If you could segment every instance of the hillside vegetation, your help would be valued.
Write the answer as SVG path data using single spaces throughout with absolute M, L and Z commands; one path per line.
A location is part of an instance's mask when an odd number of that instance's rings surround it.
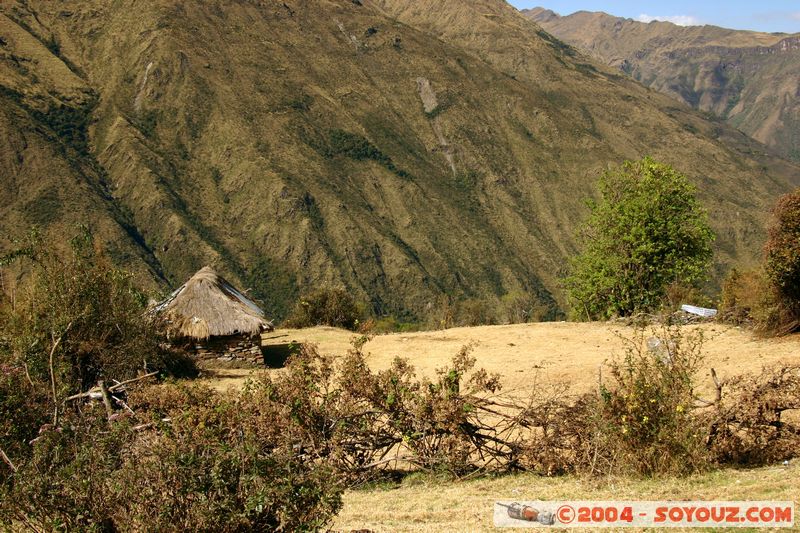
M 715 276 L 733 264 L 749 266 L 759 258 L 768 208 L 777 196 L 800 184 L 800 169 L 734 129 L 691 110 L 586 57 L 557 40 L 502 1 L 325 1 L 122 2 L 9 0 L 0 4 L 0 169 L 0 230 L 3 245 L 35 223 L 51 229 L 54 242 L 74 221 L 88 222 L 113 259 L 159 290 L 176 285 L 207 263 L 260 299 L 269 315 L 282 318 L 300 293 L 322 285 L 347 287 L 376 314 L 392 314 L 407 320 L 424 318 L 443 301 L 471 299 L 495 304 L 507 294 L 530 294 L 549 309 L 544 318 L 560 316 L 565 304 L 558 278 L 575 247 L 575 227 L 588 213 L 583 199 L 595 195 L 594 181 L 607 165 L 648 155 L 673 166 L 696 184 L 715 231 Z
M 800 161 L 800 107 L 798 100 L 800 85 L 797 74 L 800 63 L 800 34 L 764 33 L 728 29 L 712 26 L 680 26 L 667 22 L 643 23 L 598 12 L 580 11 L 567 16 L 560 16 L 549 10 L 536 8 L 524 11 L 525 15 L 539 24 L 548 32 L 631 76 L 645 85 L 671 96 L 697 109 L 712 113 L 772 148 L 785 157 Z

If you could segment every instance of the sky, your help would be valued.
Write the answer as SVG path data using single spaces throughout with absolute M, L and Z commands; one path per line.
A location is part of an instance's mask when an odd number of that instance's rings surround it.
M 520 9 L 541 6 L 563 15 L 567 15 L 579 10 L 594 11 L 603 11 L 612 15 L 648 22 L 652 20 L 668 20 L 677 24 L 686 25 L 709 24 L 728 28 L 772 32 L 800 33 L 800 0 L 673 0 L 669 2 L 645 0 L 510 0 L 511 4 Z

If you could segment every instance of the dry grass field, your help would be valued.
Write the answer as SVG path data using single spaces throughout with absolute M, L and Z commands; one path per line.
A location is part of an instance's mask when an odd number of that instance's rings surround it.
M 800 468 L 794 464 L 787 467 L 779 466 L 747 470 L 728 469 L 686 478 L 639 480 L 620 478 L 589 479 L 569 476 L 550 478 L 529 474 L 513 475 L 459 482 L 439 482 L 412 477 L 399 486 L 345 492 L 345 505 L 332 527 L 333 531 L 348 531 L 366 529 L 378 532 L 459 532 L 508 531 L 493 528 L 493 501 L 504 500 L 752 500 L 800 501 Z
M 533 388 L 568 382 L 576 393 L 586 391 L 597 383 L 599 367 L 607 360 L 623 353 L 623 337 L 632 337 L 634 328 L 614 323 L 582 323 L 550 322 L 542 323 L 455 328 L 445 330 L 377 335 L 363 347 L 370 365 L 375 371 L 387 368 L 395 357 L 409 358 L 420 375 L 433 375 L 436 369 L 445 366 L 463 345 L 472 344 L 478 367 L 501 374 L 505 392 L 523 392 Z M 705 338 L 704 349 L 705 358 L 699 378 L 701 389 L 711 384 L 709 376 L 710 368 L 715 368 L 720 377 L 758 372 L 765 366 L 780 362 L 800 363 L 800 339 L 794 337 L 779 339 L 758 339 L 746 330 L 719 324 L 686 327 L 687 331 L 700 330 Z M 264 336 L 265 345 L 296 343 L 316 344 L 320 352 L 335 355 L 345 355 L 357 334 L 336 328 L 316 327 L 302 330 L 277 330 Z M 216 369 L 207 383 L 219 390 L 241 386 L 253 371 L 245 369 Z
M 344 508 L 334 523 L 333 531 L 365 529 L 376 531 L 492 531 L 492 502 L 499 499 L 706 499 L 737 500 L 770 499 L 800 501 L 800 471 L 796 464 L 748 470 L 727 469 L 683 479 L 636 480 L 615 478 L 594 480 L 569 476 L 549 478 L 528 474 L 454 482 L 447 482 L 413 474 L 401 484 L 346 492 Z M 501 374 L 505 391 L 522 394 L 535 388 L 567 383 L 575 393 L 596 386 L 599 368 L 609 358 L 622 354 L 624 337 L 632 337 L 634 328 L 612 323 L 537 323 L 505 326 L 489 326 L 375 336 L 365 346 L 366 359 L 374 370 L 386 369 L 396 355 L 410 359 L 420 375 L 431 375 L 446 364 L 463 345 L 472 344 L 477 366 Z M 720 377 L 759 372 L 762 367 L 778 363 L 800 363 L 800 338 L 760 339 L 745 330 L 717 324 L 686 327 L 687 332 L 699 329 L 704 336 L 704 360 L 699 378 L 701 389 L 710 386 L 709 369 L 715 368 Z M 334 328 L 319 327 L 301 330 L 277 330 L 264 336 L 265 345 L 280 345 L 292 342 L 316 344 L 321 352 L 338 355 L 346 353 L 355 334 Z M 238 387 L 255 371 L 243 369 L 216 369 L 206 382 L 220 390 Z

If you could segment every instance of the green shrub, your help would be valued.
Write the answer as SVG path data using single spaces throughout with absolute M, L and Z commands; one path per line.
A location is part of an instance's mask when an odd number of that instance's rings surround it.
M 353 330 L 357 328 L 362 314 L 358 306 L 350 293 L 343 289 L 337 289 L 321 288 L 301 297 L 285 323 L 285 327 L 302 328 L 323 325 Z
M 53 413 L 51 400 L 46 387 L 36 386 L 27 378 L 24 366 L 11 362 L 6 354 L 0 355 L 0 447 L 15 463 L 23 460 L 30 452 L 29 441 L 34 438 L 39 428 L 52 421 Z M 0 486 L 9 480 L 11 473 L 10 469 L 0 461 Z
M 4 325 L 10 342 L 10 355 L 15 363 L 25 366 L 34 382 L 50 383 L 50 352 L 53 351 L 55 377 L 61 393 L 76 393 L 95 385 L 100 378 L 122 380 L 136 376 L 138 372 L 163 369 L 172 355 L 160 347 L 161 339 L 153 323 L 146 318 L 146 296 L 135 287 L 131 274 L 113 267 L 106 256 L 97 249 L 91 235 L 84 229 L 70 241 L 72 250 L 65 254 L 54 253 L 36 238 L 27 246 L 25 255 L 32 261 L 33 273 L 27 290 L 20 291 L 17 304 Z
M 265 439 L 257 415 L 261 407 L 251 402 L 252 396 L 226 397 L 199 387 L 158 386 L 131 393 L 129 404 L 136 414 L 128 419 L 109 423 L 100 409 L 66 413 L 70 423 L 57 431 L 46 431 L 33 446 L 33 455 L 15 474 L 13 483 L 0 490 L 0 522 L 9 525 L 12 520 L 35 529 L 98 531 L 188 530 L 197 531 L 316 531 L 324 526 L 341 506 L 341 489 L 329 469 L 305 460 L 288 442 Z
M 584 250 L 571 261 L 570 273 L 565 282 L 575 315 L 588 319 L 604 319 L 616 316 L 628 316 L 636 312 L 652 310 L 661 305 L 667 287 L 674 282 L 689 284 L 702 280 L 711 259 L 710 243 L 714 239 L 706 218 L 695 197 L 695 189 L 686 178 L 667 165 L 645 158 L 636 162 L 625 162 L 619 170 L 605 172 L 599 180 L 600 200 L 590 204 L 591 214 L 579 237 Z
M 631 338 L 625 338 L 624 358 L 610 362 L 611 383 L 601 385 L 599 407 L 594 443 L 599 453 L 606 456 L 609 472 L 649 475 L 664 474 L 686 474 L 706 467 L 707 461 L 703 438 L 703 427 L 692 413 L 694 406 L 695 375 L 702 360 L 702 333 L 684 334 L 678 326 L 666 326 L 649 331 L 640 327 Z
M 131 274 L 112 268 L 105 256 L 96 250 L 90 235 L 84 231 L 72 240 L 71 252 L 67 254 L 52 253 L 34 233 L 26 245 L 4 257 L 2 262 L 29 258 L 32 266 L 32 275 L 19 291 L 14 305 L 0 303 L 0 365 L 5 371 L 0 379 L 0 414 L 6 414 L 0 425 L 0 449 L 10 450 L 17 460 L 24 460 L 31 451 L 25 443 L 33 439 L 46 420 L 58 426 L 64 398 L 95 386 L 99 380 L 123 380 L 136 377 L 140 372 L 165 371 L 182 375 L 197 375 L 197 370 L 192 361 L 181 355 L 161 348 L 161 336 L 145 315 L 145 296 L 134 287 Z

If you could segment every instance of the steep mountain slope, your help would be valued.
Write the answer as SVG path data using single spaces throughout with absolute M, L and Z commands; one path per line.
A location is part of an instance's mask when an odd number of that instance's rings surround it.
M 43 235 L 55 247 L 66 244 L 53 237 L 77 233 L 75 226 L 81 223 L 90 225 L 97 240 L 113 259 L 139 274 L 141 281 L 152 287 L 163 278 L 158 262 L 141 243 L 141 238 L 129 214 L 113 200 L 108 191 L 105 173 L 88 150 L 87 120 L 97 102 L 97 95 L 86 82 L 75 74 L 36 38 L 0 13 L 0 142 L 0 250 L 8 250 L 14 237 L 20 237 L 32 226 L 48 227 L 55 224 L 58 231 Z
M 800 34 L 771 34 L 726 29 L 712 26 L 696 26 L 684 27 L 665 22 L 642 23 L 597 12 L 581 11 L 568 16 L 561 16 L 542 8 L 522 11 L 529 18 L 560 39 L 588 52 L 611 66 L 616 67 L 648 86 L 678 99 L 698 109 L 713 113 L 785 156 L 800 162 Z
M 574 246 L 573 232 L 585 213 L 584 198 L 593 194 L 595 177 L 608 164 L 649 154 L 674 164 L 699 184 L 718 233 L 718 270 L 733 262 L 750 263 L 759 255 L 764 217 L 777 195 L 800 183 L 799 168 L 765 153 L 765 147 L 575 53 L 502 2 L 246 1 L 182 2 L 3 1 L 0 6 L 13 30 L 4 31 L 2 85 L 31 103 L 18 111 L 31 121 L 38 115 L 53 123 L 65 112 L 86 126 L 86 139 L 75 151 L 75 159 L 93 170 L 77 174 L 100 185 L 102 203 L 128 216 L 140 239 L 131 245 L 174 285 L 208 262 L 264 299 L 269 312 L 280 314 L 300 290 L 324 284 L 346 284 L 378 312 L 424 318 L 445 296 L 497 302 L 504 294 L 532 293 L 555 312 L 563 303 L 557 278 Z M 42 168 L 26 178 L 29 183 L 54 183 L 59 158 L 43 149 L 36 154 Z M 2 200 L 17 219 L 2 220 L 3 231 L 18 231 L 29 208 L 19 197 Z M 86 201 L 92 196 L 62 179 L 57 204 Z M 94 205 L 76 204 L 70 215 L 117 221 Z M 33 53 L 5 35 L 23 31 L 42 46 Z M 27 79 L 14 78 L 15 61 L 43 72 Z M 64 93 L 53 102 L 38 95 L 51 92 L 50 83 Z M 27 134 L 37 126 L 15 123 Z M 64 224 L 56 215 L 49 224 Z

